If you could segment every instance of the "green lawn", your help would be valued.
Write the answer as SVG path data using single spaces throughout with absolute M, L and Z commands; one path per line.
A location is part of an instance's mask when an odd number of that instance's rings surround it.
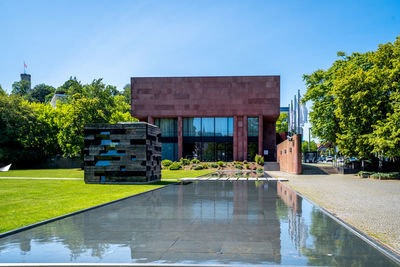
M 34 177 L 63 178 L 83 178 L 84 174 L 82 170 L 78 168 L 79 169 L 36 169 L 32 170 L 26 169 L 28 170 L 11 170 L 7 172 L 0 172 L 0 177 Z
M 157 188 L 166 185 L 167 181 L 148 185 L 100 185 L 86 184 L 82 181 L 66 180 L 34 180 L 0 179 L 0 232 L 4 232 L 34 223 L 72 212 L 142 192 Z
M 214 170 L 171 170 L 162 170 L 162 179 L 178 179 L 188 177 L 195 177 L 209 173 L 216 171 Z
M 41 178 L 39 177 L 58 178 L 83 178 L 85 173 L 80 169 L 36 169 L 32 170 L 11 170 L 7 172 L 0 172 L 0 177 L 34 177 Z M 166 170 L 162 170 L 162 179 L 178 179 L 186 177 L 194 177 L 209 173 L 214 170 L 178 170 L 174 171 Z
M 75 211 L 83 209 L 128 196 L 160 187 L 169 183 L 167 182 L 162 182 L 146 185 L 102 185 L 86 184 L 81 180 L 40 180 L 0 179 L 0 233 L 52 218 Z M 47 170 L 17 170 L 1 173 L 0 176 L 17 177 L 43 177 L 66 178 L 83 178 L 83 172 L 79 169 L 51 169 Z M 185 177 L 194 177 L 208 173 L 213 171 L 207 170 L 202 170 L 198 171 L 190 170 L 180 170 L 176 171 L 162 170 L 163 179 L 177 179 Z

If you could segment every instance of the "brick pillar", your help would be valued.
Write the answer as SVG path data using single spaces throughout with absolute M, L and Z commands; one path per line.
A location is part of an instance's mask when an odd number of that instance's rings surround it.
M 263 155 L 263 117 L 264 116 L 260 115 L 258 117 L 259 128 L 258 126 L 258 153 L 259 155 Z
M 150 124 L 154 124 L 154 118 L 150 116 L 148 116 L 147 122 Z
M 248 160 L 248 118 L 247 116 L 243 116 L 243 130 L 242 128 L 243 136 L 243 160 Z
M 243 116 L 238 116 L 237 122 L 238 120 L 237 127 L 237 137 L 238 135 L 237 141 L 238 151 L 237 156 L 237 160 L 242 161 L 243 161 Z
M 178 118 L 178 161 L 183 155 L 183 127 L 182 118 L 180 115 Z
M 236 161 L 238 160 L 238 120 L 237 116 L 234 116 L 233 127 L 233 160 Z

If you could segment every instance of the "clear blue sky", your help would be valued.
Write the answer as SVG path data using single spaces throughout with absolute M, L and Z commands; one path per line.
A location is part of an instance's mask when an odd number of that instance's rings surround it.
M 384 1 L 268 1 L 96 1 L 0 1 L 0 85 L 9 92 L 14 81 L 18 81 L 25 61 L 28 66 L 28 73 L 32 74 L 32 84 L 45 83 L 58 87 L 72 75 L 85 83 L 101 76 L 106 83 L 115 85 L 120 89 L 129 82 L 131 76 L 271 75 L 281 75 L 281 105 L 285 107 L 298 89 L 305 90 L 301 75 L 311 73 L 320 68 L 327 68 L 336 58 L 336 52 L 340 50 L 346 52 L 375 50 L 380 43 L 393 42 L 400 33 L 400 0 Z

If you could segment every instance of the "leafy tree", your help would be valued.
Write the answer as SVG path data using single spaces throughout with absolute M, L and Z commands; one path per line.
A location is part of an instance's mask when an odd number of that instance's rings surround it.
M 127 102 L 130 106 L 131 104 L 131 86 L 130 84 L 126 84 L 123 88 L 123 90 L 122 94 L 125 98 L 126 104 Z
M 314 134 L 324 142 L 329 142 L 338 146 L 341 153 L 346 156 L 353 156 L 362 159 L 372 158 L 376 155 L 392 157 L 397 157 L 399 153 L 400 134 L 395 131 L 399 129 L 397 117 L 396 104 L 399 100 L 396 96 L 400 90 L 399 86 L 400 68 L 400 54 L 399 50 L 400 42 L 399 36 L 394 44 L 390 43 L 380 45 L 377 51 L 364 53 L 353 53 L 350 57 L 341 52 L 337 53 L 341 58 L 334 63 L 327 71 L 319 70 L 310 75 L 304 76 L 307 86 L 307 92 L 303 101 L 313 101 L 312 110 L 310 116 Z
M 7 93 L 3 90 L 1 84 L 0 86 L 0 96 L 7 96 Z
M 276 122 L 276 131 L 277 133 L 284 132 L 288 132 L 288 114 L 286 113 L 281 113 L 277 121 Z
M 48 136 L 52 133 L 49 131 L 48 124 L 43 120 L 39 119 L 35 110 L 29 103 L 21 97 L 17 95 L 6 96 L 2 95 L 0 99 L 0 161 L 4 163 L 11 163 L 18 164 L 36 161 L 45 158 L 48 154 Z
M 302 144 L 302 152 L 308 152 L 309 150 L 309 142 L 307 141 L 303 141 Z M 318 150 L 317 144 L 313 141 L 311 141 L 310 144 L 310 151 L 312 151 L 313 152 Z
M 83 86 L 80 81 L 78 81 L 76 77 L 70 77 L 63 85 L 58 88 L 57 87 L 57 91 L 61 91 L 71 96 L 77 93 L 82 94 L 83 94 Z
M 57 135 L 58 143 L 63 152 L 64 156 L 69 157 L 78 155 L 82 155 L 82 151 L 84 146 L 84 125 L 90 123 L 106 123 L 107 119 L 101 109 L 98 109 L 99 103 L 99 99 L 93 99 L 83 98 L 78 94 L 72 95 L 72 100 L 70 103 L 57 105 L 57 109 L 59 113 L 57 117 L 56 122 L 60 130 Z
M 17 94 L 21 96 L 25 96 L 30 93 L 31 89 L 30 88 L 30 82 L 22 80 L 23 81 L 14 82 L 12 85 L 12 94 Z
M 48 95 L 54 94 L 55 90 L 55 88 L 51 86 L 44 84 L 38 84 L 40 85 L 36 85 L 30 92 L 28 96 L 28 100 L 31 102 L 36 102 L 45 103 Z
M 57 117 L 57 124 L 60 130 L 57 136 L 58 143 L 63 152 L 64 156 L 73 156 L 82 155 L 82 151 L 84 146 L 84 125 L 91 123 L 112 123 L 132 121 L 138 121 L 130 115 L 130 105 L 125 102 L 125 97 L 118 92 L 115 86 L 105 85 L 101 79 L 95 79 L 91 84 L 83 85 L 75 79 L 68 81 L 67 87 L 65 86 L 67 94 L 70 95 L 66 102 L 57 104 L 57 108 L 59 113 Z M 81 93 L 70 94 L 76 91 L 80 91 Z

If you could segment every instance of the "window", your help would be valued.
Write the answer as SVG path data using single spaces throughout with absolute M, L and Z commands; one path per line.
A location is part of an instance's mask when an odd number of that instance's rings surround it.
M 155 121 L 155 125 L 159 127 L 161 131 L 162 137 L 176 137 L 177 135 L 177 119 L 175 118 L 156 118 Z
M 233 136 L 233 117 L 228 117 L 228 136 Z
M 183 118 L 183 136 L 201 136 L 201 118 Z
M 258 136 L 258 118 L 256 117 L 249 117 L 248 120 L 248 136 Z
M 202 118 L 202 136 L 213 136 L 215 135 L 214 131 L 215 127 L 214 126 L 215 121 L 214 118 Z
M 216 117 L 215 120 L 215 136 L 227 136 L 228 134 L 228 118 L 224 117 Z
M 167 159 L 174 161 L 176 161 L 178 156 L 178 152 L 177 143 L 162 143 L 162 160 Z

